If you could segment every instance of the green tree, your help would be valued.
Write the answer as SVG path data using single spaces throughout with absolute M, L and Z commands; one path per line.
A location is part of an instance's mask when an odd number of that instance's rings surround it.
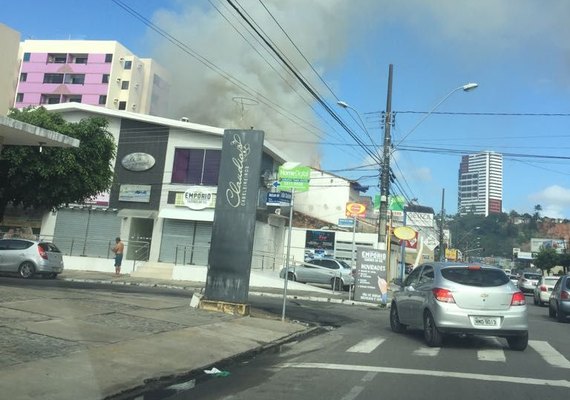
M 534 261 L 535 266 L 543 271 L 547 271 L 549 274 L 551 269 L 559 263 L 559 255 L 557 254 L 555 249 L 551 248 L 541 248 L 537 255 L 536 259 Z
M 80 140 L 80 146 L 75 148 L 44 147 L 40 153 L 38 147 L 22 146 L 5 146 L 0 155 L 0 220 L 2 220 L 7 204 L 11 203 L 15 206 L 31 207 L 40 210 L 50 210 L 69 203 L 82 203 L 86 199 L 110 188 L 113 177 L 111 162 L 115 156 L 116 147 L 113 137 L 107 130 L 108 123 L 106 119 L 98 117 L 84 119 L 76 123 L 67 122 L 58 113 L 50 113 L 44 107 L 34 109 L 12 110 L 9 117 L 66 135 Z

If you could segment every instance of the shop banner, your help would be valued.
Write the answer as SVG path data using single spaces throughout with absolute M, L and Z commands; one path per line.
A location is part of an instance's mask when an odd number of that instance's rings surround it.
M 381 303 L 385 304 L 387 300 L 387 285 L 386 256 L 386 250 L 379 250 L 367 247 L 357 247 L 356 281 L 355 288 L 355 294 L 354 299 L 357 301 L 370 302 L 379 304 Z

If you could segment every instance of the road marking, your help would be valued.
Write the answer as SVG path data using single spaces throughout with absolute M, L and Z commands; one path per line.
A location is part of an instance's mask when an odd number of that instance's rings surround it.
M 354 386 L 346 395 L 341 398 L 341 400 L 353 400 L 357 398 L 360 393 L 364 390 L 364 387 L 362 386 Z
M 438 355 L 440 350 L 440 348 L 434 347 L 421 347 L 415 350 L 414 350 L 413 354 L 419 356 L 428 356 L 433 357 Z
M 562 368 L 570 368 L 570 362 L 564 356 L 551 346 L 548 342 L 542 341 L 529 340 L 528 344 L 536 351 L 541 355 L 546 362 L 555 367 Z
M 372 338 L 364 340 L 349 348 L 346 352 L 359 353 L 370 353 L 376 349 L 386 338 L 378 337 L 376 338 Z
M 485 350 L 480 350 L 477 352 L 477 356 L 479 360 L 484 361 L 501 362 L 505 362 L 506 358 L 503 350 L 499 349 L 487 349 Z
M 363 372 L 372 372 L 393 374 L 412 375 L 428 376 L 446 378 L 469 379 L 474 380 L 499 382 L 543 386 L 570 388 L 570 381 L 564 380 L 553 380 L 493 375 L 455 372 L 397 368 L 369 366 L 363 365 L 351 365 L 320 363 L 285 363 L 280 366 L 286 368 L 296 368 L 319 369 L 348 371 Z

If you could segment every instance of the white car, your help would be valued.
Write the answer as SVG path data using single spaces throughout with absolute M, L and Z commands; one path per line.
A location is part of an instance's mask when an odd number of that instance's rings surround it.
M 537 285 L 538 281 L 542 276 L 540 273 L 528 272 L 523 272 L 519 278 L 518 287 L 523 293 L 527 292 L 532 293 Z
M 534 305 L 544 305 L 548 303 L 552 291 L 555 285 L 559 278 L 558 276 L 542 276 L 535 287 L 533 295 L 534 299 Z

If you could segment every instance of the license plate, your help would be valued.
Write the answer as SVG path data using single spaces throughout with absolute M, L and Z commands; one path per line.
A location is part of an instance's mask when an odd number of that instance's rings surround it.
M 474 326 L 483 327 L 497 327 L 499 324 L 499 319 L 496 317 L 472 317 L 472 322 Z

